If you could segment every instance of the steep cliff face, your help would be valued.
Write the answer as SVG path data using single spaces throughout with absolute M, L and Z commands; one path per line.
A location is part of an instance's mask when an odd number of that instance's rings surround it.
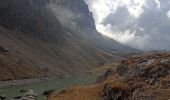
M 96 28 L 95 29 L 95 24 L 94 20 L 92 16 L 92 15 L 91 11 L 90 13 L 87 5 L 84 1 L 85 0 L 51 0 L 48 5 L 51 7 L 55 14 L 57 18 L 61 21 L 62 21 L 62 24 L 69 25 L 69 27 L 67 28 L 74 28 L 71 26 L 70 25 L 76 25 L 77 28 L 86 30 L 86 31 L 89 30 L 93 30 L 93 32 Z
M 15 30 L 17 31 L 21 31 L 25 33 L 28 33 L 37 37 L 39 37 L 45 39 L 51 40 L 51 38 L 57 39 L 62 37 L 62 35 L 63 29 L 68 29 L 73 30 L 72 28 L 87 30 L 88 29 L 95 30 L 94 20 L 93 19 L 91 14 L 88 9 L 88 7 L 83 0 L 68 0 L 70 1 L 62 0 L 35 0 L 37 1 L 31 0 L 22 0 L 18 2 L 17 0 L 2 0 L 0 10 L 1 17 L 0 18 L 0 24 L 9 29 Z M 64 27 L 62 29 L 61 23 Z
M 51 10 L 46 8 L 46 6 L 48 2 L 48 0 L 19 0 L 21 1 L 15 0 L 2 0 L 0 8 L 0 16 L 1 14 L 0 20 L 0 24 L 9 29 L 13 30 L 20 31 L 24 32 L 33 36 L 40 37 L 38 38 L 49 40 L 52 38 L 54 39 L 54 37 L 56 38 L 60 33 L 61 29 L 62 29 L 60 24 L 56 18 L 53 14 Z M 54 36 L 54 33 L 57 33 L 56 36 Z
M 39 68 L 41 73 L 43 69 L 47 71 L 46 75 L 58 75 L 56 76 L 78 72 L 82 72 L 90 69 L 94 67 L 98 67 L 103 64 L 110 61 L 115 58 L 120 58 L 112 51 L 130 52 L 135 50 L 125 46 L 124 46 L 110 39 L 99 34 L 96 30 L 94 22 L 92 15 L 89 11 L 88 7 L 83 0 L 19 0 L 2 0 L 0 4 L 0 47 L 8 48 L 9 52 L 16 55 L 21 57 L 23 61 L 28 63 L 28 64 Z

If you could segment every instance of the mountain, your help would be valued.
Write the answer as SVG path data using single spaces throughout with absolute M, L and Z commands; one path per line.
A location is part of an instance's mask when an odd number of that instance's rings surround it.
M 61 91 L 56 91 L 49 94 L 48 99 L 49 100 L 102 100 L 168 100 L 170 97 L 170 52 L 144 52 L 146 53 L 135 54 L 127 57 L 123 60 L 116 66 L 114 66 L 110 69 L 103 75 L 97 80 L 96 84 L 88 86 L 73 86 L 68 88 Z
M 104 36 L 97 32 L 95 27 L 95 23 L 93 19 L 92 14 L 89 10 L 87 4 L 82 0 L 19 0 L 1 0 L 0 7 L 0 47 L 9 52 L 0 53 L 0 55 L 2 64 L 1 64 L 0 68 L 2 72 L 0 76 L 0 80 L 6 80 L 26 78 L 48 76 L 60 76 L 68 74 L 80 73 L 100 66 L 115 59 L 117 60 L 121 58 L 121 53 L 136 52 L 137 50 L 131 48 L 123 45 L 109 38 Z M 10 62 L 15 64 L 9 64 Z

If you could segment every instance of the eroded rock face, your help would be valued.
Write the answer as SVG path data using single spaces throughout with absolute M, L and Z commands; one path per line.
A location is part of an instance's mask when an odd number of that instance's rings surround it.
M 154 53 L 151 55 L 147 54 L 139 55 L 135 57 L 128 58 L 127 60 L 122 61 L 122 63 L 118 66 L 116 70 L 117 72 L 122 78 L 126 79 L 130 79 L 136 77 L 140 77 L 147 80 L 150 80 L 151 84 L 154 81 L 159 80 L 159 78 L 164 77 L 168 75 L 169 75 L 170 65 L 170 54 L 168 53 Z
M 129 98 L 131 91 L 129 87 L 128 86 L 119 84 L 119 86 L 113 85 L 113 86 L 109 84 L 108 86 L 107 83 L 104 87 L 103 91 L 103 95 L 101 96 L 103 96 L 103 100 L 129 100 Z
M 170 90 L 170 77 L 169 79 L 170 73 L 170 53 L 168 52 L 158 52 L 156 53 L 145 53 L 132 56 L 124 60 L 118 65 L 116 70 L 114 71 L 121 77 L 116 81 L 120 81 L 122 85 L 123 84 L 128 86 L 126 87 L 129 87 L 129 89 L 127 88 L 124 90 L 121 89 L 123 88 L 119 88 L 115 89 L 115 85 L 117 87 L 115 84 L 111 87 L 107 88 L 104 87 L 104 90 L 106 95 L 103 96 L 104 100 L 158 100 L 158 99 L 162 100 L 166 100 L 170 99 L 170 94 L 169 96 Z M 114 84 L 114 79 L 111 77 L 114 77 L 114 75 L 111 75 L 109 81 L 113 81 Z M 108 80 L 107 78 L 106 82 Z M 124 94 L 127 93 L 127 95 Z M 125 92 L 128 91 L 130 92 Z M 166 91 L 165 89 L 166 87 Z
M 114 72 L 110 69 L 109 70 L 108 69 L 106 73 L 103 74 L 105 75 L 100 76 L 96 81 L 96 83 L 102 82 L 108 78 L 109 76 L 113 75 Z

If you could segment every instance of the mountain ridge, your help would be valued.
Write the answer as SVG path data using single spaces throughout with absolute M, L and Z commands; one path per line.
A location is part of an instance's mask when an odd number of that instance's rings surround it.
M 58 0 L 21 0 L 18 4 L 18 0 L 3 0 L 0 5 L 0 14 L 3 16 L 0 16 L 0 46 L 8 49 L 9 53 L 11 53 L 21 57 L 24 62 L 28 62 L 31 66 L 36 67 L 41 71 L 36 73 L 43 73 L 43 76 L 54 76 L 52 75 L 61 76 L 78 72 L 78 73 L 85 72 L 92 68 L 99 67 L 103 64 L 109 62 L 114 59 L 122 59 L 118 56 L 123 52 L 133 52 L 138 50 L 136 50 L 120 44 L 113 40 L 103 36 L 97 32 L 94 23 L 94 21 L 86 3 L 82 0 L 78 2 L 74 1 L 63 1 L 69 4 L 57 4 L 61 2 Z M 67 12 L 71 13 L 71 17 L 65 18 L 65 23 L 60 20 L 64 17 L 63 13 Z M 68 8 L 64 11 L 56 10 L 57 7 Z M 75 15 L 76 12 L 82 15 L 72 19 L 72 15 Z M 79 5 L 83 5 L 83 10 L 79 10 L 82 6 Z M 23 67 L 18 65 L 17 67 L 19 68 Z M 51 1 L 53 5 L 51 9 Z M 43 72 L 45 69 L 46 73 Z M 58 14 L 55 13 L 58 12 Z

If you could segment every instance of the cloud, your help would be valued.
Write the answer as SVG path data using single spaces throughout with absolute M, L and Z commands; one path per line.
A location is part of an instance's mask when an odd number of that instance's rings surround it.
M 170 19 L 170 9 L 167 13 L 168 18 Z
M 136 48 L 144 50 L 166 50 L 170 48 L 170 38 L 169 40 L 170 32 L 170 1 L 168 0 L 86 0 L 87 4 L 88 4 L 90 9 L 94 15 L 94 17 L 98 31 L 105 35 L 106 35 L 122 43 L 123 44 Z
M 57 18 L 61 23 L 62 24 L 67 27 L 76 28 L 78 26 L 76 20 L 80 18 L 81 16 L 81 14 L 74 12 L 70 9 L 68 8 L 70 7 L 67 7 L 62 4 L 63 2 L 59 0 L 54 0 L 50 2 L 49 3 L 47 6 L 48 8 L 52 9 L 52 10 Z

